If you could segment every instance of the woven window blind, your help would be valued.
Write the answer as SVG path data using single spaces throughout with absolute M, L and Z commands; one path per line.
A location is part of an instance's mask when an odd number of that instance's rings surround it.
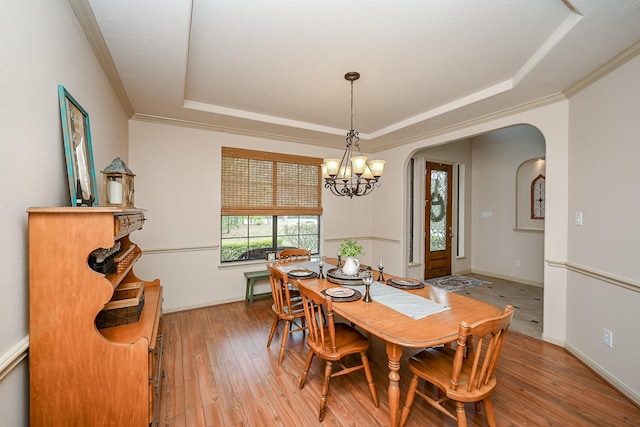
M 222 147 L 222 169 L 221 173 L 222 191 L 221 215 L 322 215 L 322 203 L 321 198 L 322 190 L 321 169 L 322 159 L 317 158 L 274 153 L 227 147 Z

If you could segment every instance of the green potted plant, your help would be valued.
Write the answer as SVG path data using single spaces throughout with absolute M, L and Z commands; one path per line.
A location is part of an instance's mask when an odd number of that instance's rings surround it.
M 341 257 L 346 258 L 342 269 L 345 274 L 353 276 L 359 272 L 359 268 L 360 264 L 358 259 L 355 257 L 362 253 L 363 247 L 356 242 L 358 241 L 346 239 L 341 243 L 340 248 L 340 253 Z
M 361 254 L 363 247 L 356 242 L 358 241 L 346 239 L 341 243 L 340 248 L 340 253 L 342 258 L 351 257 L 356 257 Z

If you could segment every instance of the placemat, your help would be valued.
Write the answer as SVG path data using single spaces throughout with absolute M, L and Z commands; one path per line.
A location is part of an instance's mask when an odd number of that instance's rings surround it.
M 303 280 L 310 279 L 318 277 L 317 273 L 311 270 L 307 269 L 293 269 L 286 273 L 290 279 L 301 279 Z M 302 275 L 303 272 L 307 274 Z M 297 274 L 295 273 L 298 272 Z
M 425 287 L 425 284 L 419 280 L 407 278 L 391 278 L 386 280 L 386 284 L 393 287 L 400 289 L 408 289 L 406 290 L 415 289 L 421 289 Z
M 331 298 L 332 302 L 350 302 L 359 300 L 362 296 L 362 295 L 358 290 L 354 289 L 354 294 L 348 297 L 333 297 L 329 295 L 326 294 L 326 290 L 321 291 L 321 292 L 324 296 L 328 296 Z

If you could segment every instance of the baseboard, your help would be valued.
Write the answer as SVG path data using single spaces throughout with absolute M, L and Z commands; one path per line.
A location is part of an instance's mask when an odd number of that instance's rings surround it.
M 167 314 L 172 313 L 187 311 L 203 308 L 224 304 L 228 303 L 239 302 L 245 300 L 244 296 L 239 298 L 228 298 L 205 302 L 198 304 L 183 306 L 167 308 L 163 307 L 163 313 Z M 268 294 L 267 293 L 254 293 L 254 299 L 262 297 Z M 268 295 L 272 295 L 269 291 Z
M 564 348 L 566 343 L 566 341 L 559 339 L 556 337 L 550 336 L 543 333 L 542 336 L 542 340 L 546 342 L 548 342 Z
M 492 272 L 487 272 L 479 270 L 471 269 L 473 270 L 467 272 L 466 274 L 470 273 L 484 275 L 494 277 L 505 280 L 510 281 L 521 283 L 529 285 L 543 288 L 544 286 L 543 282 L 539 282 L 521 278 L 504 275 Z M 466 273 L 455 273 L 458 274 L 463 275 Z
M 28 354 L 29 344 L 29 336 L 27 336 L 18 343 L 6 353 L 0 357 L 0 381 L 13 370 L 20 362 L 26 358 Z
M 595 362 L 585 354 L 570 344 L 566 343 L 564 348 L 580 361 L 592 370 L 605 381 L 615 388 L 626 397 L 640 407 L 640 394 L 633 390 Z

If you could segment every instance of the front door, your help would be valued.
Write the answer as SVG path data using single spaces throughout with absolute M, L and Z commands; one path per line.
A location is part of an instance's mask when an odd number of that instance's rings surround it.
M 425 224 L 425 268 L 424 275 L 426 279 L 450 275 L 451 271 L 452 203 L 452 166 L 438 163 L 426 162 L 426 177 Z

